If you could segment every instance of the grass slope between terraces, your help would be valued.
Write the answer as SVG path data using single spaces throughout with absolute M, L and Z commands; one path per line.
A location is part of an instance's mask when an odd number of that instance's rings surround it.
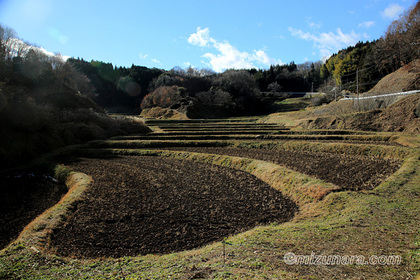
M 322 200 L 308 204 L 301 200 L 302 211 L 290 222 L 257 227 L 249 231 L 226 238 L 226 244 L 216 242 L 198 249 L 163 255 L 150 255 L 134 257 L 124 257 L 117 259 L 107 258 L 88 260 L 63 258 L 49 254 L 29 239 L 21 238 L 0 252 L 0 278 L 7 279 L 21 278 L 26 279 L 75 278 L 104 279 L 105 278 L 162 279 L 166 278 L 181 279 L 205 278 L 210 279 L 238 279 L 242 278 L 271 279 L 373 279 L 379 277 L 383 279 L 412 279 L 420 272 L 420 240 L 419 236 L 420 212 L 420 174 L 418 137 L 405 138 L 406 142 L 415 143 L 405 157 L 402 167 L 393 175 L 373 190 L 356 192 L 352 191 L 332 192 L 324 196 Z M 298 255 L 356 255 L 365 257 L 394 255 L 401 256 L 403 262 L 398 265 L 289 265 L 284 262 L 284 255 L 289 252 Z M 242 165 L 247 161 L 218 157 L 212 158 L 227 167 L 235 163 Z M 207 159 L 205 155 L 178 153 L 178 157 L 202 158 Z M 318 147 L 325 144 L 317 143 L 312 147 Z M 295 200 L 301 199 L 296 195 Z

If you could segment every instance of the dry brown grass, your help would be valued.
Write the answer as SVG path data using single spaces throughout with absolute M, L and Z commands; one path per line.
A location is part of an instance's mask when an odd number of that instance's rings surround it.
M 388 137 L 406 147 L 401 147 L 365 144 L 327 143 L 300 141 L 154 141 L 125 142 L 119 149 L 110 149 L 115 142 L 96 142 L 95 149 L 85 150 L 86 155 L 97 156 L 98 150 L 104 153 L 153 155 L 200 161 L 237 168 L 255 175 L 298 202 L 301 212 L 290 222 L 257 227 L 246 232 L 227 238 L 225 244 L 218 242 L 194 250 L 164 255 L 150 255 L 117 259 L 80 260 L 60 258 L 32 248 L 30 243 L 17 242 L 0 252 L 1 278 L 49 279 L 70 278 L 93 278 L 174 279 L 188 279 L 199 277 L 211 279 L 413 279 L 420 273 L 420 242 L 418 231 L 420 212 L 420 177 L 419 152 L 420 140 L 418 136 L 392 133 L 378 133 L 382 137 Z M 334 186 L 263 161 L 217 155 L 149 150 L 144 149 L 162 147 L 174 143 L 179 146 L 198 145 L 209 143 L 222 146 L 271 148 L 328 152 L 329 153 L 367 155 L 402 159 L 404 163 L 398 171 L 373 190 L 357 191 L 334 191 Z M 287 265 L 282 258 L 288 252 L 305 255 L 315 254 L 352 255 L 362 255 L 367 258 L 372 255 L 400 255 L 403 261 L 401 265 L 342 265 L 328 266 L 306 265 Z
M 405 91 L 414 90 L 420 88 L 420 59 L 417 59 L 406 65 L 402 67 L 396 71 L 386 76 L 373 87 L 368 93 L 384 93 Z
M 152 108 L 143 110 L 140 116 L 144 118 L 161 119 L 182 120 L 188 120 L 189 118 L 184 114 L 176 110 L 172 109 L 158 107 L 154 107 Z
M 70 172 L 64 168 L 60 167 L 56 167 L 57 172 L 56 173 L 57 178 L 61 179 L 65 178 L 65 182 L 68 188 L 68 191 L 56 205 L 46 210 L 43 214 L 39 216 L 26 226 L 15 242 L 19 243 L 22 242 L 30 245 L 38 250 L 44 250 L 48 245 L 50 236 L 53 230 L 63 224 L 67 218 L 74 210 L 84 191 L 89 187 L 92 182 L 92 178 L 85 174 L 81 173 Z

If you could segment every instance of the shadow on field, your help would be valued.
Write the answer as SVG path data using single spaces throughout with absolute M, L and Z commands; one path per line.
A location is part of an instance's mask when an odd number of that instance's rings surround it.
M 23 229 L 28 224 L 39 215 L 59 201 L 63 195 L 67 192 L 67 187 L 63 184 L 56 181 L 51 177 L 39 171 L 29 170 L 22 170 L 18 172 L 9 173 L 0 175 L 0 250 L 5 247 L 18 236 Z

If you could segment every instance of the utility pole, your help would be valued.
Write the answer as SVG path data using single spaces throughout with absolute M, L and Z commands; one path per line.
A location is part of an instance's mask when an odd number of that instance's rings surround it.
M 311 92 L 310 96 L 312 99 L 313 89 L 313 83 L 312 81 Z
M 358 110 L 360 113 L 360 109 L 359 94 L 359 80 L 358 75 L 359 77 L 358 73 L 359 71 L 357 67 L 356 75 L 357 85 L 356 89 L 357 87 L 357 100 Z
M 335 98 L 335 102 L 337 102 L 337 87 L 335 87 L 334 90 Z
M 341 95 L 342 91 L 342 80 L 340 75 L 339 89 L 339 92 Z M 345 98 L 346 97 L 344 93 L 344 96 L 341 96 Z

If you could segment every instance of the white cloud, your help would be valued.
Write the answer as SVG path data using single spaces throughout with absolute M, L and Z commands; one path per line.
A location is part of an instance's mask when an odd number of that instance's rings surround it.
M 146 60 L 153 61 L 151 62 L 161 65 L 163 64 L 157 59 L 155 58 L 149 58 L 149 55 L 147 54 L 139 53 L 139 58 L 142 60 Z
M 188 67 L 194 68 L 196 67 L 192 66 L 191 62 L 187 61 L 183 63 L 182 64 L 184 68 L 190 68 Z
M 209 35 L 209 28 L 201 29 L 201 27 L 197 27 L 197 32 L 190 35 L 190 36 L 188 39 L 188 43 L 195 45 L 197 45 L 203 47 L 208 46 L 208 45 L 212 40 Z
M 314 47 L 318 49 L 321 56 L 321 58 L 328 57 L 339 50 L 350 45 L 354 45 L 360 40 L 361 36 L 360 34 L 356 34 L 353 30 L 348 34 L 343 33 L 340 28 L 336 28 L 336 33 L 328 32 L 330 33 L 315 33 L 305 32 L 301 30 L 290 27 L 288 28 L 292 35 L 308 41 L 312 41 L 314 43 Z
M 397 4 L 391 4 L 381 13 L 382 17 L 387 18 L 394 20 L 398 18 L 399 14 L 401 14 L 404 10 L 405 9 L 401 6 Z
M 311 21 L 312 19 L 311 17 L 307 17 L 306 19 L 305 17 L 305 22 L 307 23 L 309 27 L 316 29 L 318 29 L 322 26 L 321 25 L 320 23 L 316 23 Z
M 208 59 L 211 66 L 213 70 L 217 72 L 221 72 L 226 69 L 235 68 L 235 69 L 252 68 L 254 64 L 250 63 L 249 54 L 245 52 L 241 52 L 227 42 L 216 42 L 213 46 L 220 54 L 207 53 L 202 56 Z
M 154 58 L 152 58 L 151 61 L 157 64 L 162 65 L 162 64 L 158 59 Z
M 268 56 L 266 52 L 262 50 L 257 50 L 259 51 L 254 51 L 253 58 L 254 59 L 260 63 L 265 65 L 269 65 L 274 64 L 273 61 L 273 59 Z
M 282 40 L 287 39 L 282 35 L 274 35 L 273 38 L 280 39 Z
M 374 26 L 375 25 L 375 21 L 364 21 L 366 22 L 359 23 L 358 27 L 365 28 L 367 29 Z
M 273 64 L 283 64 L 281 60 L 272 58 L 263 50 L 255 50 L 251 53 L 247 52 L 241 52 L 227 41 L 219 41 L 211 37 L 210 38 L 209 28 L 202 29 L 198 26 L 197 32 L 190 35 L 187 41 L 191 44 L 203 47 L 207 47 L 215 49 L 216 53 L 212 52 L 208 52 L 201 56 L 208 60 L 207 64 L 216 72 L 221 72 L 227 69 L 241 69 L 258 68 L 262 66 L 268 67 Z

